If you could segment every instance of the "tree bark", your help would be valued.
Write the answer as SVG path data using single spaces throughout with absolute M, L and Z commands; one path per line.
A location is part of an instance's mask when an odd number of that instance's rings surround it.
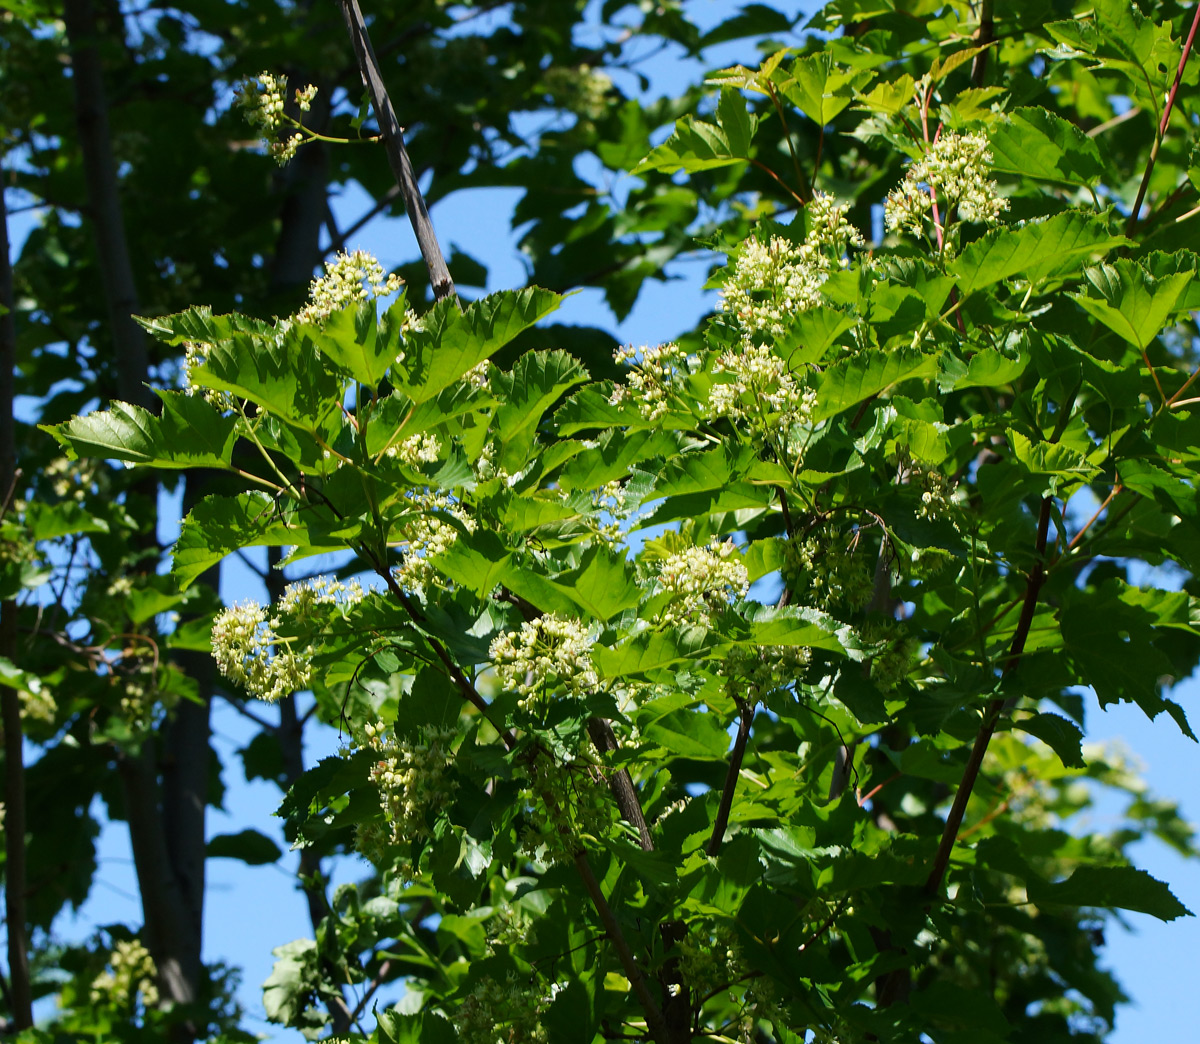
M 8 686 L 0 688 L 0 711 L 3 721 L 5 773 L 4 788 L 5 880 L 5 906 L 11 1001 L 14 1029 L 21 1030 L 33 1026 L 30 976 L 27 945 L 25 896 L 26 884 L 26 822 L 20 693 Z M 7 221 L 7 208 L 0 184 L 0 305 L 6 310 L 0 318 L 0 519 L 8 511 L 16 495 L 17 471 L 14 406 L 16 351 L 13 284 Z M 16 653 L 17 625 L 17 605 L 13 599 L 0 604 L 0 655 L 12 660 Z
M 202 704 L 181 703 L 162 732 L 163 765 L 159 766 L 156 737 L 147 738 L 138 754 L 125 754 L 118 759 L 143 910 L 147 946 L 155 962 L 163 999 L 178 1005 L 190 1005 L 200 996 L 204 881 L 205 821 L 210 754 L 208 741 L 211 672 L 200 671 Z M 148 388 L 149 360 L 144 332 L 133 318 L 139 305 L 112 147 L 96 13 L 92 0 L 64 0 L 64 16 L 69 44 L 76 119 L 86 178 L 88 215 L 92 223 L 110 327 L 116 392 L 121 399 L 153 410 L 157 401 Z M 195 1027 L 184 1022 L 174 1034 L 178 1040 L 194 1039 Z M 155 504 L 158 486 L 149 481 L 141 492 Z M 143 539 L 153 541 L 153 531 Z
M 145 385 L 149 367 L 145 334 L 133 318 L 138 308 L 138 297 L 129 252 L 115 163 L 113 156 L 101 60 L 96 45 L 97 29 L 92 0 L 64 0 L 64 17 L 69 43 L 76 118 L 87 186 L 88 215 L 93 225 L 114 354 L 116 390 L 121 400 L 151 408 L 155 400 Z

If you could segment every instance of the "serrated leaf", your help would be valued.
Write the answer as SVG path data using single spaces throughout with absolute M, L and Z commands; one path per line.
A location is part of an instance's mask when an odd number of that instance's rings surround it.
M 1086 261 L 1103 255 L 1120 246 L 1133 245 L 1124 237 L 1109 234 L 1104 217 L 1078 210 L 1069 210 L 1040 222 L 1031 222 L 1020 227 L 999 229 L 988 233 L 966 247 L 949 268 L 958 277 L 960 290 L 966 294 L 1017 276 L 1033 282 L 1059 278 L 1078 270 Z
M 525 353 L 515 364 L 510 374 L 498 375 L 495 379 L 497 391 L 504 403 L 495 410 L 495 430 L 501 442 L 500 465 L 514 474 L 525 465 L 539 424 L 545 412 L 569 390 L 588 379 L 587 372 L 575 358 L 562 350 Z
M 513 340 L 519 334 L 556 309 L 562 299 L 561 295 L 535 286 L 518 291 L 502 291 L 462 306 L 456 298 L 443 299 L 421 318 L 420 326 L 409 331 L 404 350 L 405 358 L 392 371 L 392 383 L 415 403 L 427 401 Z
M 240 399 L 251 401 L 275 417 L 304 432 L 321 437 L 341 427 L 342 381 L 328 369 L 301 326 L 290 328 L 279 337 L 267 340 L 240 334 L 209 347 L 201 364 L 191 369 L 192 381 L 200 386 L 229 393 Z
M 634 167 L 631 173 L 635 175 L 655 170 L 671 173 L 681 170 L 691 173 L 728 166 L 748 159 L 751 140 L 757 128 L 757 117 L 749 113 L 745 100 L 733 88 L 722 88 L 715 125 L 688 115 L 677 122 L 674 132 L 664 143 L 656 147 Z
M 1120 701 L 1134 702 L 1152 719 L 1164 711 L 1168 712 L 1185 735 L 1195 739 L 1181 708 L 1159 692 L 1159 679 L 1173 674 L 1172 662 L 1154 645 L 1156 618 L 1146 607 L 1128 603 L 1118 597 L 1120 590 L 1106 587 L 1099 593 L 1091 592 L 1071 598 L 1062 611 L 1061 631 L 1066 651 L 1078 665 L 1085 681 L 1095 689 L 1101 707 Z
M 330 314 L 319 324 L 306 325 L 303 330 L 319 351 L 337 367 L 357 381 L 371 388 L 375 388 L 395 363 L 405 346 L 400 331 L 408 306 L 403 291 L 380 319 L 373 299 L 358 302 Z
M 1149 914 L 1165 922 L 1193 914 L 1173 894 L 1167 885 L 1139 868 L 1114 866 L 1104 867 L 1080 866 L 1064 882 L 1050 883 L 1035 879 L 1026 882 L 1028 901 L 1038 904 L 1057 904 L 1081 907 L 1114 908 Z
M 781 67 L 772 75 L 771 80 L 785 97 L 819 126 L 825 126 L 850 105 L 858 91 L 874 78 L 875 72 L 866 69 L 846 70 L 838 68 L 829 52 L 821 52 L 813 55 L 799 57 L 784 71 Z
M 173 549 L 173 575 L 182 590 L 186 590 L 204 571 L 238 549 L 253 546 L 313 545 L 314 535 L 328 530 L 328 524 L 318 525 L 315 533 L 310 523 L 319 522 L 311 513 L 282 509 L 267 493 L 251 492 L 232 497 L 210 496 L 199 502 L 184 520 L 179 537 Z M 337 540 L 318 545 L 325 548 L 341 546 Z
M 1050 746 L 1066 768 L 1084 768 L 1086 764 L 1082 755 L 1082 745 L 1083 735 L 1079 728 L 1070 720 L 1059 715 L 1039 712 L 1028 718 L 1014 721 L 1012 726 L 1033 736 Z
M 698 627 L 675 628 L 665 632 L 644 632 L 613 648 L 596 645 L 593 649 L 593 660 L 604 678 L 613 678 L 634 675 L 644 675 L 671 665 L 693 659 L 714 647 L 717 639 L 706 628 Z
M 919 350 L 907 348 L 899 351 L 887 353 L 877 352 L 864 353 L 836 365 L 825 372 L 818 388 L 818 402 L 813 414 L 814 422 L 830 418 L 904 380 L 933 376 L 936 371 L 937 356 L 922 354 Z
M 236 435 L 237 418 L 223 415 L 202 398 L 178 392 L 159 391 L 164 407 L 162 416 L 158 417 L 139 406 L 114 401 L 109 410 L 76 417 L 61 425 L 40 427 L 51 434 L 73 457 L 98 457 L 169 470 L 210 467 L 225 468 L 229 466 Z
M 1095 141 L 1073 123 L 1040 107 L 1024 107 L 1009 112 L 1007 120 L 994 126 L 989 133 L 989 148 L 993 155 L 992 169 L 1025 177 L 1076 185 L 1093 185 L 1104 177 L 1106 168 Z
M 1181 295 L 1193 280 L 1194 273 L 1184 270 L 1157 281 L 1133 259 L 1119 259 L 1114 262 L 1087 269 L 1087 280 L 1100 296 L 1073 293 L 1069 295 L 1086 311 L 1135 347 L 1145 349 L 1164 327 L 1168 316 L 1175 312 Z
M 658 718 L 643 728 L 642 735 L 646 741 L 661 746 L 672 755 L 697 760 L 724 761 L 730 744 L 730 738 L 715 714 L 699 714 L 693 710 L 678 710 Z
M 877 113 L 882 115 L 895 116 L 914 100 L 915 81 L 911 75 L 905 74 L 893 82 L 877 84 L 870 92 L 859 96 L 856 108 Z

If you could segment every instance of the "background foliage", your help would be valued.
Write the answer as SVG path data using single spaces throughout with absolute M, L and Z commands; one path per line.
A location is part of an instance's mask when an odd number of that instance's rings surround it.
M 378 148 L 310 146 L 277 174 L 226 107 L 232 81 L 288 56 L 292 81 L 321 87 L 310 123 L 353 134 L 357 71 L 328 12 L 224 5 L 128 15 L 72 1 L 61 24 L 29 4 L 5 21 L 4 120 L 15 187 L 45 211 L 15 268 L 18 383 L 78 462 L 55 459 L 49 439 L 21 438 L 19 495 L 9 509 L 6 685 L 30 744 L 26 905 L 38 991 L 58 991 L 63 1009 L 50 1034 L 240 1036 L 221 970 L 200 965 L 205 803 L 222 800 L 207 741 L 208 700 L 219 691 L 206 655 L 218 561 L 245 545 L 347 550 L 389 586 L 275 623 L 278 638 L 309 647 L 317 717 L 342 726 L 362 750 L 303 772 L 300 711 L 288 695 L 246 755 L 246 772 L 280 782 L 308 896 L 314 937 L 284 946 L 266 997 L 275 1018 L 318 1035 L 356 1023 L 343 988 L 409 978 L 409 1001 L 373 1031 L 387 1040 L 470 1032 L 501 1004 L 505 1039 L 587 1039 L 587 1031 L 685 1039 L 692 1028 L 789 1040 L 807 1030 L 828 1039 L 1101 1038 L 1120 989 L 1095 963 L 1104 909 L 1184 912 L 1164 886 L 1125 864 L 1124 849 L 1150 832 L 1191 853 L 1193 837 L 1169 803 L 1151 801 L 1121 764 L 1081 747 L 1081 684 L 1189 726 L 1164 686 L 1196 666 L 1189 564 L 1195 549 L 1192 228 L 1195 64 L 1164 111 L 1191 23 L 1190 8 L 1046 5 L 832 4 L 813 23 L 829 36 L 657 108 L 624 99 L 590 70 L 621 57 L 571 45 L 571 5 L 521 5 L 489 40 L 449 30 L 472 10 L 429 5 L 372 25 L 398 111 L 420 113 L 409 147 L 434 199 L 478 183 L 529 186 L 518 212 L 532 282 L 554 290 L 599 283 L 617 315 L 695 234 L 737 258 L 751 229 L 785 263 L 814 260 L 813 190 L 833 192 L 875 250 L 825 243 L 817 307 L 799 308 L 742 277 L 758 330 L 729 310 L 655 368 L 643 353 L 626 397 L 589 379 L 617 376 L 602 334 L 534 326 L 558 301 L 546 290 L 438 306 L 418 324 L 370 305 L 291 329 L 214 314 L 291 314 L 327 241 L 329 187 L 354 179 L 387 205 L 391 181 Z M 963 220 L 902 237 L 883 227 L 882 198 L 935 139 L 984 132 L 1007 211 L 995 233 Z M 95 794 L 130 825 L 147 923 L 65 951 L 44 935 L 58 909 L 88 893 Z M 482 666 L 509 655 L 494 641 L 544 617 L 581 622 L 592 652 L 552 671 L 524 706 Z M 154 481 L 105 460 L 183 471 L 190 514 L 169 577 L 157 571 Z M 441 800 L 407 813 L 379 804 L 381 758 L 408 772 L 433 750 Z M 1091 777 L 1129 794 L 1126 822 L 1112 834 L 1071 832 Z M 327 898 L 319 861 L 356 846 L 373 855 L 380 877 Z M 184 341 L 209 345 L 190 381 L 254 406 L 233 416 L 176 393 Z M 576 170 L 581 154 L 644 179 L 625 199 L 598 193 Z M 707 42 L 669 5 L 647 14 L 638 30 L 697 49 Z M 570 112 L 569 126 L 526 142 L 510 115 L 531 108 Z M 786 31 L 771 9 L 754 5 L 716 34 Z M 215 839 L 206 854 L 271 860 L 262 836 Z M 654 535 L 627 560 L 608 529 L 621 512 Z M 389 458 L 385 449 L 435 435 L 435 460 Z M 66 423 L 71 413 L 117 396 L 131 405 Z M 425 311 L 420 272 L 408 271 L 407 304 Z M 123 316 L 157 315 L 149 342 Z M 462 256 L 451 266 L 461 284 L 482 278 Z M 486 385 L 460 378 L 489 356 Z M 73 77 L 46 76 L 67 53 Z

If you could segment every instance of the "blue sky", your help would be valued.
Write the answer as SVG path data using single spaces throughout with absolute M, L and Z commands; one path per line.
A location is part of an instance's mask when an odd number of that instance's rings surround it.
M 296 857 L 289 853 L 279 865 L 250 868 L 230 860 L 210 861 L 205 930 L 206 960 L 222 959 L 246 970 L 240 997 L 250 1016 L 249 1027 L 280 1041 L 301 1041 L 300 1035 L 279 1030 L 264 1021 L 259 986 L 271 971 L 271 948 L 310 933 L 305 906 L 289 869 Z M 1194 1020 L 1187 1001 L 1194 986 L 1194 955 L 1200 951 L 1200 918 L 1165 925 L 1142 915 L 1126 915 L 1131 931 L 1111 925 L 1104 957 L 1137 1003 L 1119 1014 L 1116 1043 L 1184 1039 Z M 714 307 L 714 294 L 701 289 L 707 265 L 686 261 L 673 265 L 669 283 L 648 282 L 629 318 L 617 325 L 596 291 L 588 290 L 570 297 L 552 321 L 596 325 L 613 331 L 619 339 L 637 344 L 662 342 L 690 328 Z M 1119 740 L 1146 765 L 1146 779 L 1155 793 L 1180 800 L 1187 818 L 1200 819 L 1200 750 L 1165 719 L 1151 724 L 1137 708 L 1122 706 L 1100 712 L 1093 699 L 1089 714 L 1089 741 Z M 433 221 L 443 244 L 458 244 L 489 267 L 489 290 L 520 286 L 526 279 L 509 221 L 517 190 L 476 190 L 456 194 L 433 208 Z M 252 737 L 253 727 L 220 700 L 213 709 L 214 740 L 224 761 L 227 813 L 210 813 L 209 835 L 253 827 L 284 841 L 272 814 L 280 801 L 277 789 L 263 782 L 245 783 L 236 751 Z M 107 826 L 100 843 L 101 866 L 92 896 L 76 916 L 62 919 L 56 927 L 65 938 L 82 939 L 96 926 L 116 921 L 139 924 L 141 913 L 124 824 Z M 1200 864 L 1186 864 L 1160 843 L 1148 840 L 1132 852 L 1137 864 L 1168 883 L 1186 906 L 1200 913 Z M 373 251 L 388 268 L 419 256 L 406 219 L 374 222 L 348 246 Z M 642 70 L 651 77 L 650 96 L 672 92 L 697 79 L 702 66 L 669 53 Z M 692 0 L 687 12 L 706 26 L 726 18 L 739 6 L 726 0 Z M 263 596 L 249 570 L 232 569 L 222 592 L 226 600 Z M 705 58 L 709 69 L 757 59 L 753 49 L 741 43 L 716 47 Z M 372 201 L 353 188 L 335 204 L 340 226 L 347 227 Z M 326 728 L 312 730 L 308 763 L 338 748 L 337 733 Z M 1112 825 L 1118 808 L 1101 799 L 1091 820 L 1098 830 Z M 349 859 L 336 869 L 335 881 L 350 881 L 367 874 L 366 866 Z M 1179 686 L 1173 695 L 1187 709 L 1195 703 L 1200 687 L 1194 679 Z M 775 5 L 795 13 L 813 5 L 792 1 Z M 482 18 L 475 28 L 489 30 Z

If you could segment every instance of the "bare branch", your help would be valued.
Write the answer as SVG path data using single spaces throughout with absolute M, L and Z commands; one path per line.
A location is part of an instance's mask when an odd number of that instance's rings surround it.
M 423 257 L 429 272 L 436 299 L 455 296 L 455 289 L 438 241 L 403 140 L 403 129 L 399 124 L 383 81 L 380 68 L 357 0 L 341 0 L 341 5 L 354 48 L 363 80 L 371 100 L 391 165 Z

